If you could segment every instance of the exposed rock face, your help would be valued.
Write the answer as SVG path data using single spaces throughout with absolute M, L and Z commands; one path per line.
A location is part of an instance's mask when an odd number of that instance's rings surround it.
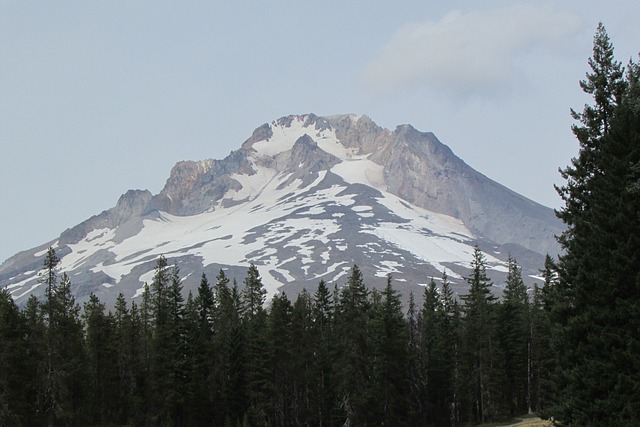
M 284 171 L 291 174 L 289 178 L 282 184 L 282 187 L 289 185 L 295 180 L 301 180 L 302 186 L 306 187 L 317 179 L 320 172 L 329 170 L 335 165 L 340 163 L 340 159 L 320 149 L 315 141 L 309 135 L 305 134 L 298 139 L 292 147 L 290 156 Z
M 105 302 L 113 302 L 118 292 L 137 299 L 143 282 L 151 280 L 153 264 L 161 253 L 178 263 L 185 278 L 185 290 L 195 289 L 202 271 L 213 278 L 220 267 L 240 276 L 251 261 L 257 265 L 271 294 L 281 287 L 291 292 L 313 288 L 319 280 L 339 282 L 356 262 L 367 276 L 381 278 L 390 272 L 407 289 L 427 282 L 429 276 L 439 277 L 444 270 L 461 290 L 474 245 L 479 244 L 487 254 L 495 283 L 505 274 L 504 259 L 509 252 L 518 258 L 529 281 L 536 275 L 545 254 L 556 255 L 561 250 L 553 237 L 563 230 L 553 211 L 521 196 L 470 168 L 431 133 L 420 132 L 409 125 L 400 125 L 393 131 L 381 128 L 366 116 L 344 115 L 323 118 L 311 114 L 285 117 L 259 127 L 238 149 L 222 160 L 184 161 L 176 163 L 163 189 L 155 196 L 148 191 L 130 190 L 111 208 L 62 233 L 58 240 L 18 254 L 0 266 L 0 286 L 8 286 L 16 300 L 24 302 L 30 293 L 42 293 L 36 281 L 42 254 L 48 245 L 54 245 L 66 272 L 72 273 L 79 299 L 94 291 Z
M 91 231 L 102 228 L 110 228 L 114 229 L 129 221 L 137 219 L 154 210 L 152 202 L 153 198 L 151 193 L 147 190 L 129 190 L 120 197 L 115 207 L 100 214 L 92 217 L 76 226 L 66 230 L 60 235 L 60 244 L 71 244 L 79 242 L 82 239 Z
M 335 116 L 329 120 L 335 130 L 336 136 L 347 148 L 355 148 L 358 154 L 369 154 L 374 152 L 386 143 L 390 135 L 389 131 L 378 126 L 368 116 L 360 116 L 347 115 L 343 116 Z

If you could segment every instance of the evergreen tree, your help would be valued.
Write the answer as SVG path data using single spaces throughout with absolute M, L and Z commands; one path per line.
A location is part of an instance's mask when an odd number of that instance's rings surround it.
M 313 424 L 320 426 L 327 426 L 332 425 L 333 394 L 332 353 L 334 309 L 333 299 L 325 281 L 321 280 L 315 293 L 313 299 L 312 315 L 313 319 L 313 334 L 315 338 L 313 344 L 313 368 L 315 383 L 313 387 L 313 391 L 315 406 L 314 414 L 311 418 Z
M 460 409 L 462 405 L 461 401 L 462 391 L 462 384 L 460 380 L 461 346 L 462 337 L 461 316 L 461 310 L 451 288 L 447 274 L 443 271 L 441 294 L 441 308 L 443 315 L 443 354 L 444 358 L 442 362 L 443 379 L 442 392 L 445 400 L 444 402 L 449 408 L 449 421 L 445 424 L 452 425 L 458 423 L 461 419 Z
M 71 284 L 68 276 L 64 272 L 58 284 L 54 289 L 50 300 L 46 302 L 44 309 L 49 315 L 46 333 L 49 345 L 47 359 L 48 366 L 45 375 L 44 389 L 45 409 L 49 424 L 65 424 L 82 423 L 84 415 L 85 393 L 85 384 L 87 384 L 86 365 L 86 357 L 84 350 L 83 326 L 79 315 L 80 309 L 71 293 Z
M 498 414 L 499 395 L 498 385 L 500 374 L 498 347 L 496 340 L 496 299 L 491 292 L 490 288 L 491 284 L 486 274 L 486 263 L 485 258 L 480 249 L 476 246 L 471 266 L 471 275 L 466 279 L 470 286 L 468 294 L 462 297 L 464 301 L 464 342 L 467 389 L 471 392 L 470 397 L 472 420 L 481 423 L 495 419 Z
M 57 284 L 57 267 L 60 261 L 53 247 L 49 247 L 45 256 L 44 263 L 44 270 L 41 274 L 40 283 L 44 284 L 46 288 L 45 290 L 45 294 L 47 305 L 47 315 L 49 320 L 52 316 L 53 308 L 54 307 L 52 302 Z
M 138 424 L 149 424 L 152 413 L 154 380 L 153 373 L 153 356 L 154 310 L 151 289 L 146 282 L 143 286 L 142 300 L 140 304 L 139 316 L 136 323 L 133 306 L 131 312 L 133 324 L 139 323 L 139 329 L 141 333 L 141 368 L 136 378 L 137 387 L 140 397 L 137 403 L 134 417 Z
M 371 307 L 368 297 L 369 293 L 364 283 L 360 269 L 354 265 L 347 283 L 341 293 L 336 310 L 336 355 L 334 369 L 336 381 L 337 402 L 343 417 L 349 425 L 364 425 L 370 420 L 369 416 L 374 405 L 374 398 L 371 394 L 372 386 L 372 369 L 370 358 L 372 353 L 371 330 Z
M 572 112 L 579 123 L 572 127 L 580 146 L 579 156 L 561 172 L 567 183 L 557 189 L 565 204 L 558 214 L 568 227 L 559 240 L 565 251 L 558 262 L 559 280 L 554 289 L 557 298 L 552 307 L 553 335 L 552 344 L 558 358 L 558 368 L 555 382 L 558 387 L 558 401 L 550 414 L 566 425 L 637 425 L 640 420 L 640 392 L 638 388 L 640 367 L 637 356 L 640 344 L 636 331 L 640 328 L 638 305 L 640 298 L 640 223 L 638 216 L 640 201 L 636 192 L 638 182 L 637 166 L 640 161 L 640 121 L 637 66 L 632 62 L 625 76 L 623 66 L 614 59 L 613 47 L 601 23 L 594 38 L 593 56 L 589 60 L 591 71 L 581 83 L 582 90 L 593 96 L 594 105 L 586 105 L 582 113 Z
M 182 422 L 182 399 L 183 393 L 182 384 L 183 366 L 181 354 L 182 320 L 184 307 L 181 292 L 182 286 L 179 279 L 177 266 L 170 272 L 166 259 L 161 255 L 156 264 L 154 276 L 151 287 L 151 295 L 153 319 L 153 331 L 150 355 L 151 363 L 150 369 L 151 407 L 151 415 L 156 423 L 178 425 Z
M 243 324 L 245 343 L 246 367 L 245 373 L 249 420 L 252 424 L 259 425 L 268 424 L 269 404 L 269 398 L 271 391 L 271 373 L 268 365 L 267 324 L 267 313 L 264 307 L 266 299 L 266 290 L 263 285 L 257 267 L 251 263 L 244 281 L 244 288 L 242 292 Z
M 141 378 L 145 373 L 141 350 L 142 340 L 142 335 L 139 327 L 140 323 L 136 304 L 132 302 L 132 309 L 128 309 L 124 295 L 119 293 L 115 305 L 114 321 L 115 325 L 115 347 L 117 371 L 117 423 L 126 424 L 135 419 L 140 419 L 140 407 L 143 397 L 140 386 L 145 381 Z
M 504 382 L 502 388 L 503 398 L 506 403 L 510 416 L 530 411 L 529 376 L 530 330 L 529 307 L 529 301 L 527 288 L 522 278 L 521 270 L 514 258 L 509 255 L 508 262 L 508 274 L 499 316 L 499 327 L 504 369 Z
M 89 296 L 89 301 L 84 304 L 84 320 L 89 379 L 88 395 L 89 405 L 89 420 L 98 425 L 104 425 L 117 419 L 118 404 L 117 400 L 118 384 L 118 372 L 116 342 L 114 321 L 113 317 L 105 314 L 105 306 L 93 293 Z
M 290 342 L 291 366 L 285 370 L 290 379 L 292 398 L 290 403 L 291 407 L 291 414 L 290 418 L 296 425 L 307 423 L 314 426 L 320 424 L 316 409 L 318 405 L 319 396 L 315 393 L 318 380 L 316 365 L 317 350 L 320 348 L 318 330 L 314 322 L 314 306 L 313 297 L 304 289 L 299 294 L 292 306 L 291 313 Z
M 214 368 L 216 360 L 214 352 L 214 334 L 215 304 L 213 291 L 205 274 L 203 272 L 195 299 L 190 292 L 186 307 L 186 312 L 188 331 L 186 335 L 188 342 L 187 356 L 188 360 L 186 367 L 189 372 L 189 380 L 190 390 L 187 401 L 189 408 L 187 412 L 192 422 L 199 425 L 203 424 L 214 417 L 213 411 L 214 407 L 213 392 L 215 388 L 210 385 L 214 380 Z
M 45 417 L 44 381 L 46 370 L 46 362 L 47 348 L 46 326 L 42 307 L 36 296 L 32 294 L 29 298 L 23 310 L 23 316 L 25 324 L 25 338 L 26 348 L 23 355 L 23 359 L 27 367 L 24 380 L 29 410 L 29 416 L 26 420 L 25 425 L 37 425 L 45 423 Z
M 169 307 L 169 329 L 170 333 L 167 351 L 168 351 L 170 370 L 164 374 L 171 378 L 171 387 L 164 390 L 165 396 L 165 407 L 170 408 L 171 414 L 170 416 L 173 421 L 172 425 L 177 426 L 181 426 L 185 424 L 185 397 L 187 394 L 187 386 L 186 381 L 188 368 L 186 362 L 186 330 L 185 317 L 186 315 L 184 301 L 182 294 L 183 287 L 182 282 L 179 276 L 179 269 L 177 265 L 174 265 L 171 270 L 170 277 L 170 286 L 168 291 Z
M 373 368 L 372 394 L 375 398 L 377 404 L 370 409 L 369 418 L 369 423 L 384 425 L 406 425 L 411 418 L 409 397 L 410 393 L 410 383 L 407 368 L 410 360 L 406 325 L 398 292 L 393 289 L 391 276 L 389 274 L 386 286 L 381 295 L 381 301 L 374 313 L 372 328 L 373 338 L 372 343 L 374 357 Z
M 27 424 L 28 416 L 30 409 L 29 400 L 30 394 L 28 372 L 29 366 L 25 357 L 27 353 L 26 328 L 23 317 L 14 302 L 9 292 L 5 289 L 0 289 L 0 425 L 20 425 Z
M 427 409 L 426 418 L 430 424 L 441 425 L 450 425 L 456 418 L 456 409 L 459 404 L 456 393 L 456 371 L 459 357 L 458 350 L 460 340 L 459 333 L 459 315 L 447 275 L 443 272 L 442 285 L 440 292 L 433 278 L 425 290 L 423 306 L 420 317 L 422 322 L 422 352 L 424 375 L 427 388 L 425 396 Z
M 555 264 L 551 257 L 547 255 L 545 259 L 545 267 L 542 271 L 544 283 L 542 288 L 535 286 L 531 310 L 531 371 L 530 376 L 531 404 L 533 411 L 545 417 L 549 405 L 556 393 L 555 386 L 551 380 L 551 374 L 554 369 L 554 354 L 550 352 L 551 326 L 550 314 L 548 310 L 552 305 L 554 300 L 552 296 L 557 277 Z
M 247 345 L 246 332 L 242 317 L 242 303 L 241 294 L 238 288 L 236 280 L 234 278 L 229 299 L 220 299 L 221 324 L 227 325 L 228 335 L 217 334 L 219 341 L 218 349 L 223 361 L 221 367 L 219 379 L 221 396 L 224 407 L 224 417 L 238 424 L 245 418 L 248 410 L 248 394 L 246 376 L 248 357 L 246 349 Z
M 246 409 L 246 402 L 244 386 L 244 334 L 241 321 L 240 310 L 241 302 L 235 281 L 233 289 L 229 289 L 229 280 L 222 269 L 217 276 L 214 291 L 214 300 L 215 308 L 212 328 L 215 332 L 213 338 L 213 346 L 215 350 L 213 355 L 214 361 L 213 379 L 211 383 L 213 400 L 216 404 L 214 418 L 221 424 L 225 419 L 234 420 L 234 424 L 240 422 Z
M 291 345 L 292 319 L 292 305 L 285 293 L 274 295 L 272 301 L 268 321 L 268 333 L 269 339 L 268 346 L 269 368 L 271 375 L 269 383 L 270 409 L 268 417 L 271 425 L 285 425 L 293 420 L 292 406 L 296 397 L 293 390 L 293 375 L 289 374 L 294 361 Z M 295 376 L 299 379 L 304 376 L 304 371 L 296 370 Z

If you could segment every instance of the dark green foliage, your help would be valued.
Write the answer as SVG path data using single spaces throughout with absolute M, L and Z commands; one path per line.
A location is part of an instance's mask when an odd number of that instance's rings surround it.
M 374 405 L 374 398 L 371 394 L 373 373 L 369 359 L 373 349 L 372 344 L 372 338 L 368 331 L 371 327 L 371 308 L 368 296 L 369 292 L 365 286 L 361 272 L 358 267 L 354 265 L 347 283 L 342 290 L 339 300 L 336 304 L 335 322 L 336 344 L 335 351 L 340 353 L 334 356 L 334 372 L 336 383 L 337 403 L 342 417 L 352 425 L 365 425 L 368 421 Z
M 29 374 L 29 361 L 25 356 L 28 350 L 26 336 L 26 327 L 24 320 L 7 289 L 0 289 L 0 425 L 20 425 L 22 420 L 26 420 L 29 415 L 29 399 L 32 395 Z
M 285 294 L 278 294 L 273 297 L 268 320 L 268 364 L 271 375 L 269 382 L 268 394 L 270 402 L 268 406 L 270 410 L 267 417 L 273 425 L 286 425 L 288 421 L 294 419 L 292 404 L 294 400 L 294 378 L 286 373 L 293 367 L 294 357 L 291 340 L 292 326 L 292 307 L 291 303 Z M 301 377 L 305 372 L 296 371 Z
M 462 297 L 464 301 L 464 312 L 465 316 L 463 345 L 465 370 L 464 377 L 466 382 L 471 414 L 474 420 L 480 423 L 494 420 L 500 417 L 500 384 L 502 372 L 501 362 L 504 357 L 500 354 L 497 336 L 497 324 L 496 320 L 497 312 L 496 298 L 491 292 L 490 288 L 492 284 L 486 274 L 486 261 L 480 249 L 476 246 L 471 266 L 472 271 L 467 280 L 470 286 L 468 294 Z
M 310 403 L 312 407 L 310 420 L 312 425 L 332 425 L 331 418 L 333 407 L 333 368 L 332 363 L 333 339 L 334 302 L 325 281 L 321 280 L 314 295 L 312 305 L 312 342 L 313 356 L 310 369 L 312 370 L 313 382 L 310 386 L 313 399 Z M 304 345 L 301 341 L 296 347 Z
M 73 423 L 84 418 L 82 403 L 87 384 L 86 357 L 84 350 L 83 326 L 79 315 L 80 309 L 71 293 L 71 282 L 64 272 L 57 286 L 53 289 L 52 294 L 43 307 L 44 312 L 48 314 L 45 333 L 47 346 L 44 363 L 44 382 L 42 391 L 43 407 L 49 423 Z
M 266 290 L 263 285 L 257 267 L 251 264 L 247 272 L 242 293 L 243 322 L 245 363 L 244 368 L 245 387 L 248 407 L 247 414 L 252 425 L 262 425 L 267 424 L 271 408 L 269 406 L 269 397 L 272 392 L 272 373 L 269 364 L 267 325 L 267 313 L 264 307 L 266 299 Z
M 118 361 L 116 328 L 113 316 L 105 314 L 105 307 L 94 294 L 91 294 L 89 300 L 84 306 L 85 339 L 88 363 L 89 385 L 88 389 L 89 397 L 88 418 L 93 424 L 101 425 L 116 418 L 119 407 L 118 397 Z
M 640 410 L 640 367 L 637 355 L 640 345 L 637 332 L 640 327 L 640 271 L 638 267 L 640 260 L 640 200 L 637 191 L 640 156 L 640 120 L 637 64 L 631 63 L 625 76 L 623 67 L 614 59 L 613 48 L 604 27 L 600 24 L 594 39 L 593 57 L 588 61 L 591 69 L 581 86 L 585 92 L 593 96 L 594 105 L 586 105 L 582 113 L 572 114 L 579 122 L 573 129 L 580 145 L 579 155 L 561 172 L 567 183 L 558 190 L 565 204 L 558 214 L 568 228 L 559 239 L 565 250 L 558 263 L 559 276 L 550 310 L 552 316 L 553 332 L 552 345 L 557 357 L 558 367 L 554 382 L 558 388 L 556 405 L 548 412 L 566 425 L 638 425 Z
M 376 305 L 371 329 L 373 337 L 373 369 L 372 394 L 376 396 L 377 404 L 371 408 L 370 419 L 372 423 L 376 420 L 380 425 L 406 425 L 411 418 L 410 403 L 410 383 L 407 374 L 407 368 L 410 358 L 408 343 L 408 334 L 399 295 L 393 288 L 391 282 L 391 276 L 388 276 L 387 285 L 382 293 L 380 303 Z
M 557 279 L 556 266 L 552 259 L 548 255 L 545 260 L 545 267 L 542 273 L 545 285 L 541 288 L 535 285 L 531 310 L 531 362 L 530 377 L 531 405 L 534 412 L 545 416 L 548 407 L 552 403 L 555 392 L 555 386 L 551 379 L 551 375 L 555 368 L 555 359 L 551 350 L 551 314 L 548 309 L 554 303 L 554 290 Z
M 499 418 L 513 399 L 495 391 L 500 363 L 507 365 L 519 359 L 508 356 L 518 349 L 507 344 L 521 341 L 519 336 L 494 346 L 495 333 L 511 301 L 527 301 L 515 266 L 507 288 L 504 309 L 500 309 L 490 292 L 481 251 L 476 250 L 464 318 L 444 274 L 440 289 L 433 280 L 425 290 L 423 308 L 417 312 L 412 297 L 407 318 L 390 276 L 384 290 L 368 290 L 358 266 L 354 266 L 344 287 L 331 293 L 322 280 L 313 296 L 303 290 L 292 304 L 285 294 L 276 294 L 266 310 L 265 290 L 255 265 L 249 266 L 241 293 L 221 269 L 213 289 L 203 274 L 195 298 L 190 292 L 185 304 L 177 265 L 170 269 L 164 256 L 157 259 L 152 286 L 144 286 L 139 308 L 134 301 L 129 308 L 123 295 L 118 295 L 113 312 L 105 313 L 105 307 L 94 294 L 84 306 L 83 316 L 70 294 L 70 281 L 65 274 L 53 288 L 51 298 L 42 305 L 32 297 L 21 314 L 5 291 L 0 295 L 0 333 L 9 346 L 0 346 L 0 366 L 11 366 L 0 372 L 0 395 L 24 396 L 0 407 L 0 417 L 11 425 L 160 425 L 183 426 L 218 425 L 328 426 L 351 425 L 457 425 L 481 416 Z M 540 321 L 538 342 L 544 343 L 544 322 Z M 536 402 L 549 399 L 537 391 Z M 540 367 L 537 379 L 547 378 Z M 478 414 L 476 396 L 483 406 Z M 480 395 L 473 394 L 480 383 Z
M 214 296 L 212 289 L 205 274 L 203 274 L 195 298 L 189 293 L 185 309 L 185 352 L 186 356 L 185 370 L 187 389 L 185 405 L 187 418 L 192 424 L 201 425 L 214 418 L 214 388 L 209 385 L 214 381 L 216 359 L 214 355 L 214 320 L 216 316 Z
M 530 312 L 527 288 L 523 281 L 520 268 L 515 259 L 510 256 L 508 260 L 508 274 L 502 303 L 500 307 L 498 327 L 504 371 L 504 379 L 501 390 L 504 395 L 503 399 L 507 404 L 508 413 L 512 416 L 526 412 L 530 409 L 529 380 L 530 336 Z

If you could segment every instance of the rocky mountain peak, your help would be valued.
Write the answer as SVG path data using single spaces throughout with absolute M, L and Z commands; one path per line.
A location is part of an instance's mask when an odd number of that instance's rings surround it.
M 556 255 L 559 251 L 553 236 L 560 233 L 562 225 L 550 210 L 511 191 L 469 167 L 430 132 L 420 132 L 410 125 L 399 125 L 393 132 L 376 125 L 369 117 L 351 114 L 326 117 L 307 114 L 287 116 L 259 126 L 240 147 L 221 160 L 181 161 L 173 167 L 162 191 L 157 196 L 142 190 L 128 190 L 113 207 L 62 233 L 59 239 L 16 256 L 0 268 L 0 286 L 11 286 L 13 296 L 25 299 L 37 286 L 37 267 L 33 261 L 51 244 L 63 259 L 62 267 L 80 281 L 85 297 L 90 291 L 114 298 L 122 289 L 129 298 L 138 298 L 143 282 L 151 278 L 154 260 L 161 254 L 181 263 L 187 289 L 194 287 L 203 270 L 213 278 L 221 268 L 238 273 L 251 262 L 257 265 L 271 293 L 282 286 L 310 288 L 320 280 L 340 282 L 353 262 L 366 267 L 369 275 L 382 278 L 388 273 L 417 287 L 429 275 L 439 276 L 444 269 L 462 286 L 473 246 L 479 242 L 489 249 L 494 271 L 505 273 L 501 259 L 511 252 L 535 276 L 545 253 Z
M 214 164 L 214 160 L 208 159 L 200 161 L 181 161 L 175 164 L 166 183 L 162 193 L 172 200 L 180 200 L 188 193 L 192 191 L 194 186 L 198 183 L 202 176 L 211 170 Z
M 328 121 L 335 131 L 336 136 L 345 147 L 355 149 L 357 154 L 369 154 L 375 151 L 382 145 L 384 140 L 389 136 L 390 132 L 374 123 L 368 116 L 364 115 L 359 116 L 352 114 L 329 117 Z

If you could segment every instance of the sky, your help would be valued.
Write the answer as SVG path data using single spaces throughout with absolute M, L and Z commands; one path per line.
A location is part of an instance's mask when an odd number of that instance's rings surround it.
M 526 197 L 555 209 L 563 205 L 552 186 L 563 183 L 557 169 L 566 166 L 579 150 L 571 131 L 570 107 L 579 110 L 591 99 L 580 91 L 598 22 L 603 22 L 614 45 L 617 59 L 625 64 L 640 53 L 640 3 L 628 1 L 448 1 L 444 2 L 360 0 L 237 2 L 138 0 L 29 2 L 18 0 L 0 0 L 0 252 L 0 260 L 55 239 L 63 231 L 115 205 L 120 195 L 131 189 L 147 189 L 156 194 L 162 189 L 173 165 L 180 160 L 222 159 L 242 144 L 258 126 L 286 115 L 312 113 L 320 116 L 346 113 L 367 114 L 376 124 L 391 129 L 407 122 L 420 131 L 432 132 L 471 167 Z

